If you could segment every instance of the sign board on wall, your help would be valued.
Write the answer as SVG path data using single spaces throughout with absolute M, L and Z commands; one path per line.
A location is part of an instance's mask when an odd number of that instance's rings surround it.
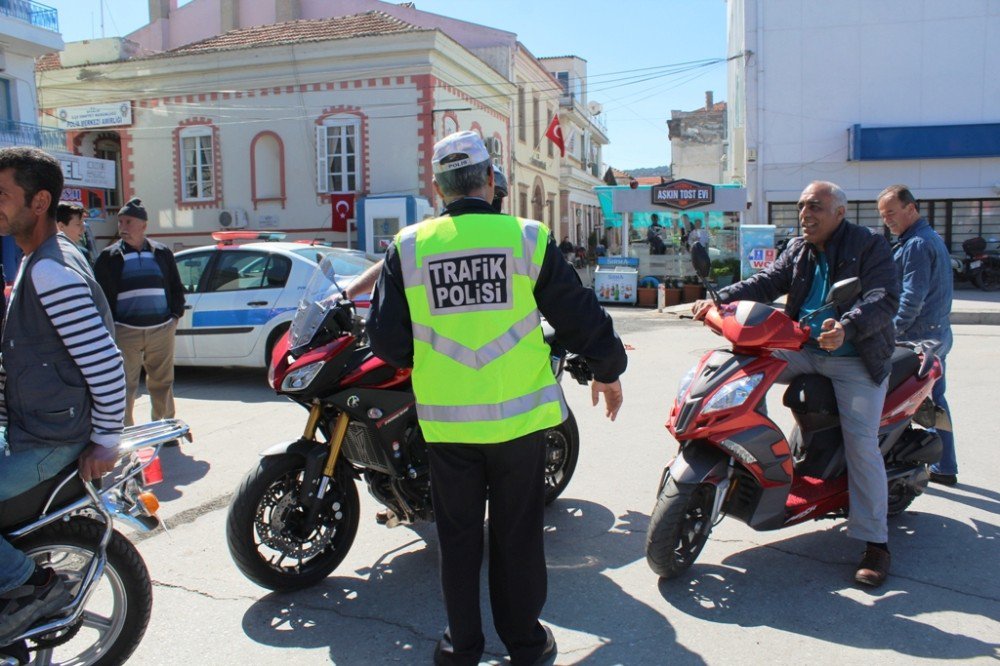
M 85 187 L 103 189 L 115 189 L 116 185 L 115 178 L 115 161 L 60 153 L 54 155 L 60 162 L 64 177 L 64 186 L 69 187 Z
M 774 237 L 775 227 L 771 225 L 743 225 L 740 229 L 741 267 L 741 279 L 745 279 L 756 273 L 769 267 L 775 260 L 777 256 Z
M 132 108 L 130 100 L 110 103 L 78 106 L 62 107 L 56 109 L 56 115 L 60 129 L 84 129 L 132 125 Z
M 663 185 L 656 185 L 651 188 L 652 204 L 683 210 L 703 206 L 713 203 L 715 190 L 713 185 L 685 179 L 679 179 Z

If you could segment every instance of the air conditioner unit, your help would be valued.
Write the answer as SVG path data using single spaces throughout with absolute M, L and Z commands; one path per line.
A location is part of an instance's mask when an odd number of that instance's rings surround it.
M 222 229 L 239 229 L 246 228 L 248 223 L 248 217 L 245 209 L 235 208 L 224 209 L 219 212 L 219 224 Z

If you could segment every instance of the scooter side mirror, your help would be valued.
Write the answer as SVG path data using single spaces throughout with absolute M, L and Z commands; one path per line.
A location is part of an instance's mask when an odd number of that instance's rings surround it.
M 861 283 L 859 278 L 854 277 L 842 280 L 837 282 L 832 285 L 827 295 L 826 304 L 834 304 L 844 306 L 854 301 L 861 292 Z
M 711 261 L 707 250 L 703 244 L 699 242 L 695 242 L 691 247 L 690 251 L 692 264 L 696 273 L 700 278 L 705 279 L 709 277 L 711 269 Z

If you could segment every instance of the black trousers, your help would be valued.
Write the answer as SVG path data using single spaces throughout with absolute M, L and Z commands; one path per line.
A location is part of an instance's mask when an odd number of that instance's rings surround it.
M 483 554 L 483 520 L 488 501 L 489 511 L 489 592 L 495 627 L 514 664 L 533 664 L 545 649 L 547 634 L 538 620 L 548 592 L 543 539 L 544 475 L 546 448 L 543 432 L 538 432 L 501 444 L 429 444 L 433 504 L 441 552 L 441 579 L 449 627 L 436 652 L 436 664 L 478 664 L 484 648 L 480 609 L 479 578 Z

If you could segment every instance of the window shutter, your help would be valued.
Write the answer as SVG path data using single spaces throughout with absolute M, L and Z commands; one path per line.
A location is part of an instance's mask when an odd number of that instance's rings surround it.
M 327 139 L 326 135 L 327 129 L 325 125 L 316 126 L 317 181 L 317 192 L 322 193 L 328 192 Z

